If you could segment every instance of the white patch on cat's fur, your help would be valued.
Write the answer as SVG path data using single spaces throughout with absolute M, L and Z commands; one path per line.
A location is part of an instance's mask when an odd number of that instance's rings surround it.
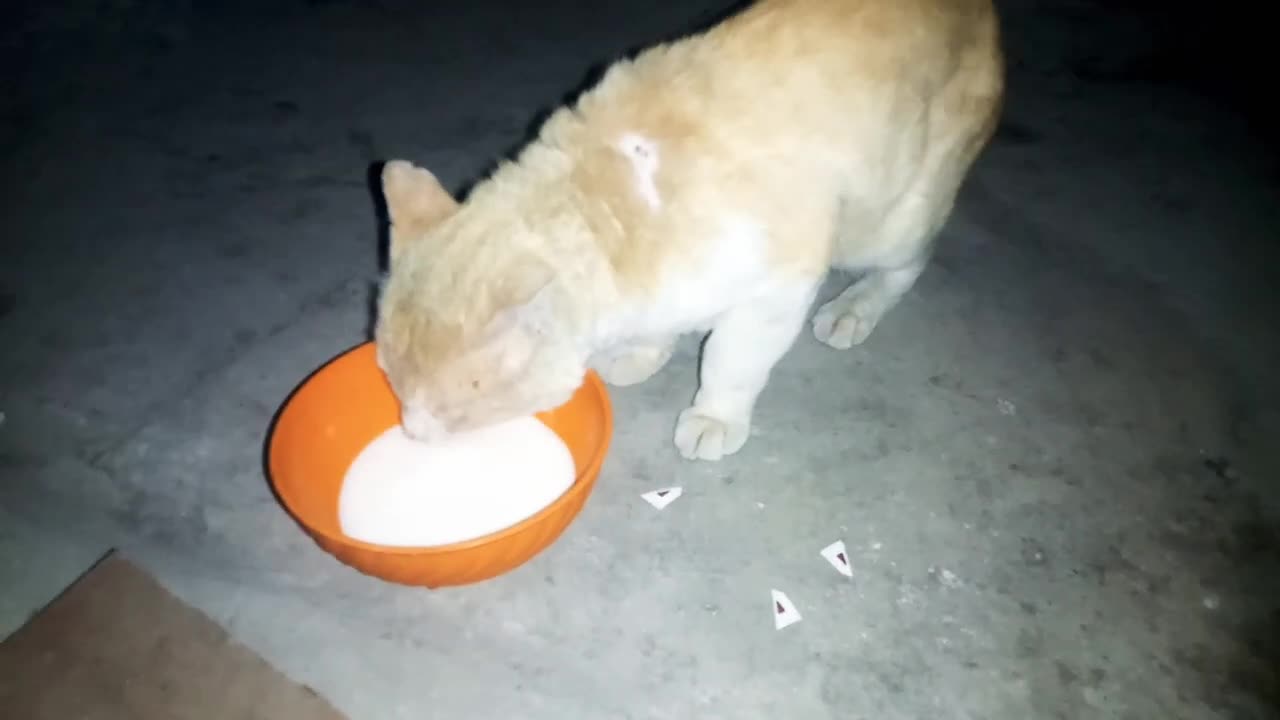
M 662 199 L 658 191 L 655 178 L 659 167 L 659 152 L 657 144 L 648 138 L 632 133 L 626 133 L 618 140 L 618 148 L 631 163 L 637 191 L 649 207 L 654 210 L 659 209 L 662 205 Z

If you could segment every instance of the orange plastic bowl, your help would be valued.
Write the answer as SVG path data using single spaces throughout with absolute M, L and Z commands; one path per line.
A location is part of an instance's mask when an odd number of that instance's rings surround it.
M 339 492 L 348 467 L 368 443 L 399 422 L 399 405 L 376 362 L 374 345 L 371 341 L 339 355 L 302 382 L 286 401 L 277 416 L 267 444 L 267 465 L 271 482 L 284 507 L 321 547 L 344 563 L 368 575 L 401 584 L 434 587 L 468 584 L 491 578 L 520 566 L 555 541 L 580 512 L 596 481 L 611 440 L 612 416 L 607 391 L 598 376 L 592 371 L 571 399 L 559 408 L 536 416 L 564 440 L 576 464 L 576 482 L 547 508 L 511 527 L 471 540 L 448 545 L 425 547 L 387 547 L 355 540 L 341 533 L 338 510 Z

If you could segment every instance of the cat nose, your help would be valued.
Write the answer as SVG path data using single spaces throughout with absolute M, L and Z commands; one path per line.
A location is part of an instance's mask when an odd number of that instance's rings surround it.
M 417 407 L 404 406 L 402 410 L 402 425 L 406 433 L 410 438 L 424 442 L 438 442 L 448 435 L 445 425 L 437 418 L 429 412 Z

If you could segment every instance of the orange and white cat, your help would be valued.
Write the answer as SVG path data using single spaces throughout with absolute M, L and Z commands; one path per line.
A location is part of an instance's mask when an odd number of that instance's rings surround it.
M 762 0 L 703 33 L 655 47 L 612 66 L 598 85 L 548 119 L 533 142 L 480 183 L 460 205 L 429 172 L 403 161 L 388 162 L 381 176 L 391 224 L 390 268 L 382 289 L 376 333 L 379 361 L 402 405 L 402 420 L 410 435 L 425 439 L 551 408 L 569 399 L 590 366 L 615 386 L 643 382 L 667 363 L 678 335 L 709 330 L 696 397 L 675 421 L 675 443 L 683 457 L 716 460 L 741 449 L 748 436 L 757 397 L 801 330 L 818 288 L 831 268 L 865 274 L 812 317 L 813 335 L 836 349 L 862 342 L 920 274 L 966 174 L 994 131 L 1002 101 L 1004 73 L 997 18 L 990 0 Z

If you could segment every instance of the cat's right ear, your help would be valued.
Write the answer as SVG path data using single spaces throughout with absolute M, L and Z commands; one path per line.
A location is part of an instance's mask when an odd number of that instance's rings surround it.
M 458 203 L 429 171 L 404 160 L 393 160 L 386 163 L 381 174 L 382 189 L 391 226 L 389 254 L 392 264 L 403 250 L 405 243 L 428 231 L 453 214 L 458 209 Z

